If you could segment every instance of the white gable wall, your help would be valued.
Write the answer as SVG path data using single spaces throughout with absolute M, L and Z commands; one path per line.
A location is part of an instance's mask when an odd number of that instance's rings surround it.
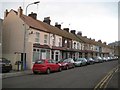
M 3 52 L 3 57 L 4 57 L 8 59 L 12 62 L 13 68 L 13 69 L 17 69 L 16 68 L 15 62 L 18 61 L 22 60 L 21 59 L 21 53 L 23 53 L 24 39 L 24 35 L 25 25 L 24 23 L 15 12 L 11 10 L 6 18 L 4 19 L 3 24 L 3 39 L 2 37 L 3 43 L 3 48 L 2 46 L 3 50 L 2 54 Z M 28 27 L 27 25 L 26 27 Z

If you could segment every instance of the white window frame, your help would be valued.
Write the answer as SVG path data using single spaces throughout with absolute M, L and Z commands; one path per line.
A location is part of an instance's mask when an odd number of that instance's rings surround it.
M 44 44 L 47 44 L 48 42 L 48 35 L 45 34 L 44 37 Z M 47 36 L 47 37 L 46 38 L 46 36 Z
M 62 40 L 63 39 L 59 38 L 59 42 L 58 43 L 60 48 L 61 44 Z
M 77 49 L 81 48 L 80 47 L 80 43 L 78 41 L 77 43 Z
M 35 42 L 39 43 L 40 41 L 40 33 L 38 32 L 36 32 Z

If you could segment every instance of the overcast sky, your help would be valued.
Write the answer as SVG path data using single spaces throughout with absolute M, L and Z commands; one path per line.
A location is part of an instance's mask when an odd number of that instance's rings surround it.
M 55 26 L 55 22 L 58 22 L 60 25 L 62 22 L 62 28 L 69 27 L 71 31 L 72 30 L 76 30 L 76 32 L 77 34 L 77 31 L 81 31 L 83 35 L 83 36 L 87 36 L 89 38 L 95 39 L 96 41 L 100 39 L 104 42 L 107 42 L 107 44 L 118 40 L 118 1 L 120 0 L 58 0 L 39 0 L 41 2 L 37 5 L 33 5 L 29 6 L 27 10 L 27 14 L 33 12 L 37 13 L 37 19 L 43 21 L 44 17 L 48 17 L 49 16 L 51 20 L 51 24 Z M 3 18 L 4 16 L 4 12 L 6 9 L 10 10 L 12 9 L 17 10 L 20 5 L 24 10 L 24 15 L 25 13 L 25 8 L 28 4 L 38 0 L 11 0 L 12 1 L 6 0 L 1 0 L 0 3 L 0 9 L 2 13 L 0 13 L 0 18 L 4 19 Z

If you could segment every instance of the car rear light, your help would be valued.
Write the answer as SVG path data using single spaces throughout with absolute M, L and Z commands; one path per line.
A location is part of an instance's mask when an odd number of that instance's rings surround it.
M 59 63 L 58 64 L 59 66 L 63 66 Z

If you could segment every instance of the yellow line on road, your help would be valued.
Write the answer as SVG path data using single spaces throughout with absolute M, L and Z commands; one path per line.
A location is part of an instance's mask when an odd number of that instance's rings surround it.
M 101 84 L 107 77 L 109 74 L 110 73 L 112 72 L 110 71 L 99 83 L 95 86 L 94 90 L 96 90 Z
M 97 90 L 97 88 L 102 88 L 102 87 L 105 83 L 110 77 L 110 75 L 111 77 L 114 72 L 114 69 L 116 72 L 116 68 L 119 66 L 117 66 L 114 68 L 109 72 L 108 73 L 99 83 L 95 86 L 94 90 Z
M 105 80 L 103 81 L 99 87 L 100 88 L 104 87 L 103 86 L 110 77 L 112 74 L 113 73 L 109 74 Z
M 108 84 L 113 77 L 114 74 L 113 73 L 109 80 L 104 87 L 105 89 L 108 85 Z M 115 73 L 118 71 L 118 68 L 116 68 Z
M 112 71 L 110 71 L 102 80 L 98 83 L 94 89 L 95 90 L 99 87 L 101 87 L 101 86 L 108 77 L 109 76 L 110 76 Z

